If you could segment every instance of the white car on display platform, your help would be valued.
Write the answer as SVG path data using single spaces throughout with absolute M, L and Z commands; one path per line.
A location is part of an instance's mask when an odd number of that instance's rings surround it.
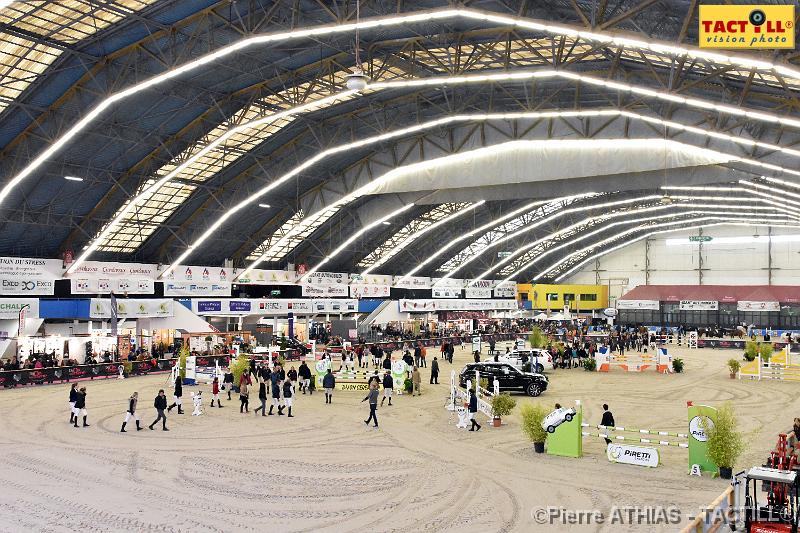
M 543 429 L 549 433 L 554 433 L 557 427 L 563 423 L 572 421 L 576 413 L 575 408 L 567 408 L 561 407 L 548 414 L 544 419 L 541 426 Z
M 547 350 L 535 348 L 533 349 L 515 350 L 507 353 L 489 357 L 484 361 L 489 362 L 496 361 L 510 364 L 521 371 L 525 363 L 530 363 L 532 372 L 540 373 L 544 372 L 545 368 L 555 368 L 552 356 Z

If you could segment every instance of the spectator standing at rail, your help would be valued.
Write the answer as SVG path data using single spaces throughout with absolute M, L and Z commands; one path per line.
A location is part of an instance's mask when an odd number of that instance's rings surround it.
M 601 425 L 606 428 L 606 434 L 608 434 L 608 428 L 615 427 L 615 421 L 612 413 L 610 412 L 608 404 L 603 404 L 603 410 L 604 410 L 601 421 Z M 604 440 L 608 446 L 612 441 L 607 437 Z
M 86 387 L 82 387 L 77 391 L 74 410 L 74 427 L 78 428 L 78 419 L 81 415 L 83 419 L 83 427 L 89 427 L 87 420 L 88 413 L 86 407 Z
M 140 418 L 138 412 L 136 411 L 138 402 L 138 392 L 134 392 L 129 399 L 128 409 L 126 413 L 124 422 L 122 423 L 121 432 L 126 432 L 125 428 L 130 419 L 134 418 L 136 423 L 136 427 L 137 431 L 141 430 L 140 423 Z
M 149 429 L 153 430 L 156 423 L 160 420 L 162 421 L 162 431 L 169 431 L 166 426 L 167 418 L 165 414 L 165 410 L 167 409 L 167 401 L 165 393 L 163 389 L 160 389 L 158 394 L 154 400 L 154 407 L 157 411 L 157 418 L 149 425 Z

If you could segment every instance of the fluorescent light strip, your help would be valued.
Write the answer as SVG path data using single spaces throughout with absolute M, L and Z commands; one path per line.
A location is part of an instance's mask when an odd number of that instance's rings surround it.
M 463 18 L 545 32 L 552 35 L 560 35 L 619 46 L 647 50 L 660 54 L 676 57 L 685 56 L 738 66 L 749 69 L 772 71 L 795 79 L 800 79 L 800 72 L 789 67 L 751 58 L 723 54 L 661 43 L 586 31 L 514 17 L 467 9 L 445 9 L 359 21 L 355 23 L 323 26 L 268 35 L 250 37 L 231 44 L 111 95 L 100 103 L 14 177 L 0 191 L 1 204 L 14 188 L 110 106 L 130 96 L 254 45 L 328 35 L 353 32 L 372 28 L 396 26 L 419 22 Z M 702 107 L 760 120 L 769 115 L 728 106 L 721 106 L 665 93 L 670 100 L 689 105 L 702 102 Z M 627 84 L 604 81 L 607 87 L 630 91 Z M 653 95 L 659 92 L 641 88 L 642 94 Z
M 753 226 L 758 227 L 798 227 L 794 224 L 785 225 L 770 223 L 747 223 L 731 222 L 723 222 L 697 225 L 671 229 L 650 232 L 604 251 L 582 260 L 568 270 L 558 276 L 554 281 L 559 282 L 574 271 L 591 261 L 627 246 L 657 234 L 670 233 L 695 229 L 719 226 L 742 226 L 749 227 Z
M 682 207 L 693 208 L 690 211 L 625 220 L 603 225 L 598 229 L 581 235 L 563 244 L 550 248 L 524 264 L 506 277 L 504 281 L 509 280 L 534 265 L 547 256 L 574 243 L 596 235 L 616 226 L 644 222 L 666 218 L 682 217 L 696 215 L 712 215 L 720 213 L 741 216 L 752 216 L 756 217 L 766 215 L 782 218 L 792 218 L 800 224 L 800 217 L 788 214 L 768 213 L 735 212 L 727 213 L 724 208 L 732 208 L 737 206 L 707 206 L 711 208 L 722 208 L 722 210 L 712 211 L 696 210 L 698 206 L 690 204 L 675 205 L 654 206 L 642 209 L 635 209 L 622 212 L 622 214 L 638 214 L 667 208 Z M 606 217 L 598 216 L 590 219 L 586 222 L 579 223 L 544 237 L 525 247 L 528 249 L 567 233 L 576 227 L 598 220 L 602 221 Z M 501 265 L 495 265 L 481 276 L 486 276 Z M 621 234 L 623 235 L 640 229 L 635 228 Z M 620 237 L 615 236 L 612 240 Z
M 646 226 L 640 226 L 624 231 L 619 234 L 601 241 L 593 244 L 570 254 L 547 267 L 538 273 L 533 279 L 538 280 L 552 270 L 576 256 L 604 245 L 636 232 L 650 228 L 674 226 L 675 225 L 710 220 L 731 220 L 748 223 L 750 219 L 742 219 L 729 216 L 725 217 L 711 216 L 684 220 L 682 220 Z M 768 220 L 756 221 L 761 223 L 770 222 Z
M 301 277 L 297 281 L 298 284 L 311 275 L 319 270 L 322 266 L 335 257 L 349 245 L 365 233 L 375 227 L 412 208 L 416 204 L 412 203 L 391 212 L 385 216 L 365 226 L 355 233 L 321 261 L 316 266 L 309 270 Z
M 590 206 L 583 206 L 578 208 L 562 209 L 545 218 L 539 220 L 534 223 L 527 225 L 492 242 L 487 247 L 471 256 L 468 260 L 448 272 L 437 281 L 431 288 L 435 288 L 438 284 L 451 277 L 455 273 L 482 255 L 490 249 L 504 242 L 515 238 L 522 234 L 533 230 L 566 214 L 583 211 L 587 209 L 596 209 L 621 205 L 625 205 L 642 201 L 660 199 L 661 195 L 654 195 L 637 198 L 631 198 Z M 526 245 L 528 246 L 517 250 L 509 257 L 513 258 L 515 254 L 525 250 L 533 245 Z M 478 281 L 484 278 L 486 273 L 473 280 L 473 284 Z M 505 258 L 500 262 L 503 264 L 513 259 Z M 575 227 L 584 223 L 579 223 L 570 227 Z M 601 215 L 607 218 L 614 215 Z
M 744 192 L 763 197 L 762 203 L 783 207 L 787 209 L 797 210 L 797 207 L 790 207 L 790 204 L 794 206 L 800 206 L 800 202 L 795 202 L 791 200 L 782 198 L 776 199 L 774 195 L 770 195 L 760 191 L 744 187 L 723 187 L 711 186 L 707 187 L 703 186 L 662 186 L 661 190 L 699 191 L 715 191 L 738 192 Z M 763 186 L 776 193 L 782 193 L 782 190 Z M 751 183 L 743 180 L 741 183 Z
M 727 245 L 736 244 L 767 244 L 770 242 L 800 242 L 800 234 L 792 234 L 788 235 L 773 235 L 753 236 L 721 237 L 714 237 L 713 240 L 701 243 L 705 246 Z M 665 239 L 665 246 L 699 245 L 699 242 L 690 241 L 686 238 Z
M 361 273 L 362 277 L 368 274 L 385 263 L 390 259 L 396 255 L 402 249 L 414 242 L 427 233 L 443 225 L 451 222 L 465 214 L 474 211 L 476 208 L 485 204 L 486 200 L 481 200 L 473 204 L 431 224 L 420 230 L 410 235 L 405 239 L 389 250 L 369 267 Z
M 148 198 L 198 160 L 233 136 L 245 130 L 297 114 L 309 112 L 348 99 L 358 91 L 348 90 L 315 101 L 304 104 L 236 126 L 210 143 L 139 193 L 130 201 L 121 210 L 84 249 L 70 267 L 67 273 L 74 273 L 77 269 L 100 244 L 127 216 L 143 199 Z M 607 81 L 586 76 L 553 70 L 542 71 L 503 73 L 483 75 L 469 75 L 449 77 L 438 77 L 419 80 L 380 82 L 367 86 L 366 90 L 379 90 L 412 87 L 477 83 L 503 81 L 517 81 L 537 78 L 560 77 L 621 90 L 620 84 L 613 84 L 612 88 Z M 738 137 L 703 130 L 671 121 L 665 121 L 618 110 L 583 111 L 579 116 L 589 116 L 620 115 L 716 138 L 782 152 L 800 157 L 800 151 Z M 624 89 L 639 94 L 673 101 L 667 93 L 660 93 L 632 85 L 625 85 Z M 525 113 L 488 114 L 484 120 L 525 118 Z M 800 127 L 800 120 L 795 124 L 787 124 L 782 117 L 761 114 L 770 121 Z M 720 107 L 710 102 L 695 100 L 695 106 L 705 109 Z M 0 193 L 0 204 L 10 191 L 5 192 L 10 183 Z
M 774 192 L 780 191 L 780 195 L 781 194 L 788 196 L 795 199 L 800 199 L 800 194 L 795 193 L 788 191 L 776 189 L 772 187 L 746 180 L 739 180 L 738 183 L 752 187 L 757 189 L 766 190 Z
M 776 178 L 762 176 L 762 179 L 765 179 L 767 181 L 796 189 L 800 189 L 800 184 L 794 183 L 795 182 L 790 182 Z
M 564 117 L 624 115 L 629 117 L 636 114 L 612 110 L 600 112 L 595 111 L 585 112 L 581 111 L 561 112 L 535 112 L 496 114 L 457 115 L 439 119 L 366 138 L 325 150 L 315 155 L 282 176 L 233 206 L 216 218 L 209 228 L 196 239 L 161 275 L 165 276 L 190 255 L 192 251 L 210 237 L 225 221 L 252 202 L 254 202 L 272 190 L 308 168 L 331 155 L 382 142 L 394 138 L 456 122 L 489 120 L 493 119 L 518 118 L 557 118 Z M 800 175 L 800 171 L 795 171 L 774 165 L 770 165 L 754 160 L 744 158 L 675 141 L 666 141 L 671 144 L 702 153 L 714 154 L 740 162 L 761 168 L 772 168 L 787 173 Z M 650 139 L 654 141 L 664 142 L 663 139 Z M 640 142 L 647 139 L 635 139 Z M 585 140 L 588 144 L 594 140 Z

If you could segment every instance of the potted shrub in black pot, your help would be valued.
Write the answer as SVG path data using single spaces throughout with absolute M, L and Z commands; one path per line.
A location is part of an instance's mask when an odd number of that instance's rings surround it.
M 547 432 L 542 427 L 542 422 L 549 412 L 546 408 L 539 404 L 525 404 L 521 409 L 520 413 L 522 421 L 521 426 L 523 431 L 529 439 L 533 442 L 535 453 L 544 453 Z
M 736 418 L 733 406 L 730 402 L 726 402 L 717 411 L 716 421 L 712 424 L 703 424 L 703 428 L 707 436 L 707 455 L 718 466 L 720 478 L 731 479 L 734 464 L 744 451 L 744 439 L 742 433 L 738 431 Z

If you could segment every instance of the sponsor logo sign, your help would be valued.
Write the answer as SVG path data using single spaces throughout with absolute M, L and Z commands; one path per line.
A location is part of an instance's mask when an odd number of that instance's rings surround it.
M 659 465 L 659 454 L 657 449 L 649 447 L 616 444 L 612 443 L 607 446 L 607 456 L 610 462 L 655 468 Z
M 680 310 L 718 310 L 719 302 L 717 301 L 699 301 L 681 300 L 679 306 Z
M 349 287 L 350 297 L 358 299 L 365 298 L 386 297 L 390 296 L 390 285 L 374 285 L 352 284 Z
M 210 283 L 200 282 L 196 283 L 188 282 L 174 282 L 164 281 L 164 296 L 231 296 L 231 283 Z
M 393 282 L 393 286 L 397 288 L 416 289 L 431 289 L 431 278 L 427 277 L 411 276 L 406 277 L 402 276 L 395 276 Z
M 21 312 L 26 305 L 29 306 L 25 312 L 27 318 L 39 318 L 39 300 L 35 298 L 15 298 L 13 299 L 0 299 L 0 318 L 5 319 L 18 319 Z
M 751 49 L 793 49 L 795 45 L 795 30 L 794 26 L 795 12 L 795 5 L 699 5 L 699 25 L 698 40 L 700 48 Z
M 61 278 L 63 270 L 61 260 L 55 259 L 47 259 L 0 257 L 0 295 L 54 295 L 55 280 Z
M 229 303 L 229 310 L 236 312 L 247 312 L 251 311 L 251 301 L 230 300 Z
M 127 279 L 123 278 L 107 279 L 102 279 L 70 278 L 72 294 L 108 294 L 112 292 L 119 294 L 123 293 L 134 294 L 154 294 L 154 281 L 151 279 Z
M 123 299 L 117 298 L 117 318 L 146 318 L 169 317 L 174 316 L 174 300 L 170 299 Z M 90 318 L 111 318 L 111 303 L 110 299 L 94 298 L 90 300 Z
M 302 287 L 302 296 L 319 297 L 347 297 L 349 292 L 347 284 L 335 285 L 308 285 L 304 284 Z
M 222 308 L 222 301 L 198 301 L 196 303 L 198 312 L 220 312 Z
M 776 301 L 737 301 L 737 310 L 742 311 L 763 311 L 780 312 L 780 303 Z
M 658 300 L 616 300 L 616 308 L 619 310 L 637 309 L 652 310 L 660 310 L 660 305 Z
M 267 285 L 294 285 L 298 275 L 293 271 L 255 269 L 253 269 L 245 275 L 241 275 L 235 279 L 235 283 L 242 284 Z
M 500 310 L 517 310 L 517 304 L 516 300 L 497 300 L 475 299 L 459 299 L 455 300 L 441 299 L 419 299 L 415 300 L 405 299 L 401 299 L 398 303 L 400 312 L 421 312 L 444 311 L 477 311 Z
M 70 276 L 79 279 L 115 279 L 119 278 L 148 279 L 156 279 L 157 272 L 156 265 L 152 264 L 126 263 L 120 263 L 89 261 L 84 261 Z
M 469 287 L 465 289 L 465 298 L 491 298 L 492 294 L 492 290 L 489 288 L 483 288 Z
M 231 282 L 233 275 L 232 269 L 224 267 L 212 267 L 183 265 L 179 265 L 163 277 L 164 281 L 187 282 L 204 282 L 227 283 Z M 169 268 L 165 266 L 162 271 Z
M 694 416 L 690 421 L 690 434 L 692 438 L 700 442 L 707 442 L 707 435 L 703 426 L 703 421 L 705 418 L 705 425 L 713 428 L 714 426 L 713 422 L 710 418 L 701 416 Z
M 432 297 L 435 298 L 454 298 L 452 299 L 460 298 L 461 294 L 461 288 L 437 287 L 432 289 Z

